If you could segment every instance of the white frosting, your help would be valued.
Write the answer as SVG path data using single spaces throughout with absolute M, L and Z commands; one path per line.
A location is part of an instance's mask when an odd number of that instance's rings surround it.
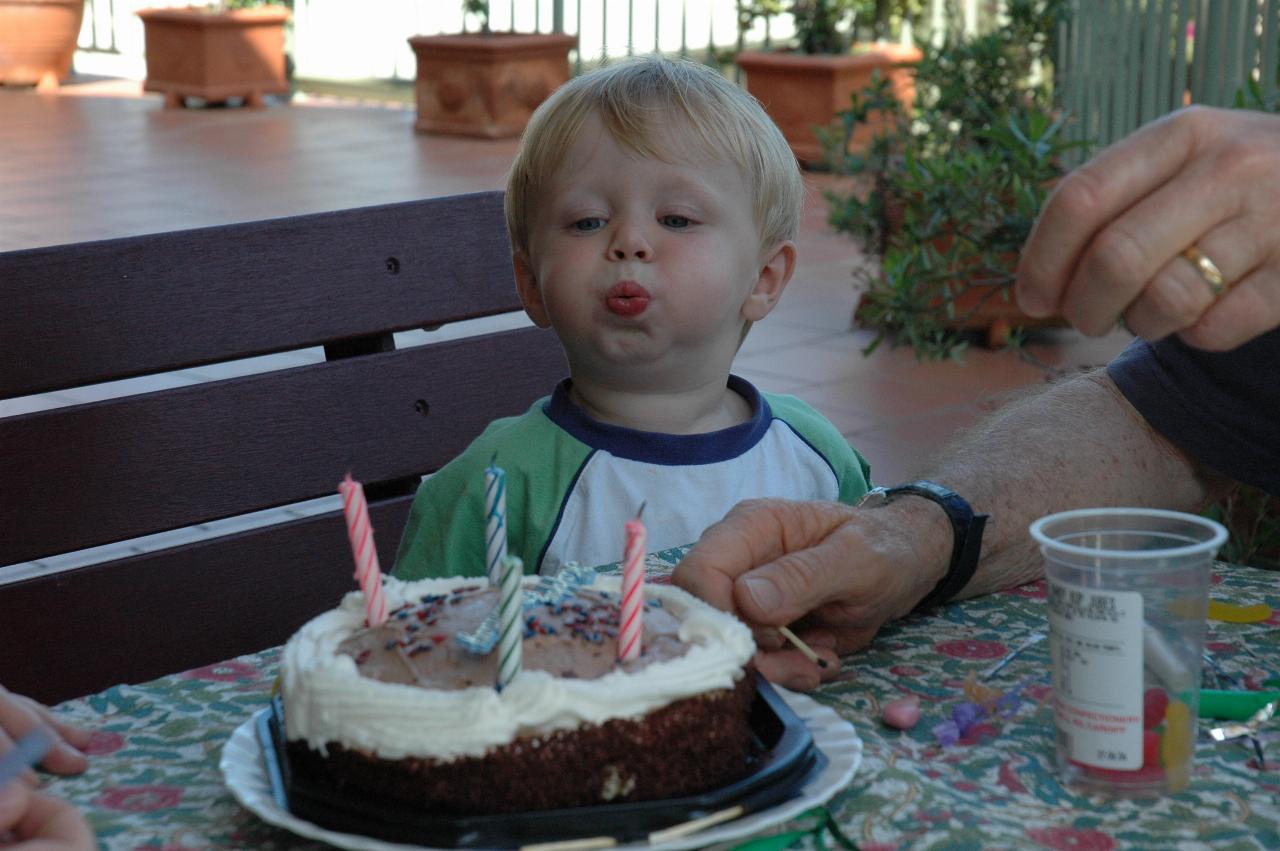
M 682 622 L 678 636 L 690 647 L 683 656 L 649 665 L 631 674 L 618 669 L 595 680 L 564 679 L 539 671 L 523 671 L 500 693 L 493 688 L 477 687 L 448 691 L 372 680 L 359 675 L 353 658 L 336 652 L 338 645 L 364 625 L 363 595 L 349 592 L 339 607 L 310 621 L 286 643 L 281 662 L 282 686 L 288 739 L 303 739 L 318 751 L 334 741 L 390 759 L 415 756 L 447 760 L 484 754 L 488 749 L 512 742 L 519 735 L 533 735 L 621 718 L 636 718 L 672 702 L 712 690 L 732 688 L 756 649 L 748 628 L 737 619 L 710 606 L 676 587 L 646 584 L 646 599 L 660 599 L 664 608 Z M 464 585 L 475 585 L 475 579 L 453 578 L 404 583 L 389 577 L 385 589 L 389 611 L 428 594 L 442 594 Z M 592 587 L 618 593 L 620 578 L 601 576 Z

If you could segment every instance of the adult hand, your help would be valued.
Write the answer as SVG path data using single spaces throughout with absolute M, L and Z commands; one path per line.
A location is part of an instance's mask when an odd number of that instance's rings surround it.
M 97 847 L 92 831 L 79 811 L 68 802 L 32 790 L 25 784 L 13 781 L 0 788 L 0 847 L 11 848 L 15 851 L 91 851 Z
M 1280 151 L 1280 116 L 1251 111 L 1191 107 L 1147 124 L 1064 178 L 1047 202 L 1021 254 L 1016 291 L 1021 308 L 1036 318 L 1059 313 L 1087 335 L 1101 335 L 1111 330 L 1122 314 L 1131 331 L 1151 341 L 1176 332 L 1187 344 L 1210 350 L 1229 350 L 1280 324 Z M 1225 288 L 1218 294 L 1209 279 L 1182 253 L 1193 245 L 1217 267 Z
M 48 708 L 30 698 L 12 693 L 0 686 L 0 754 L 6 753 L 14 746 L 14 742 L 37 727 L 44 726 L 52 733 L 56 743 L 40 763 L 45 769 L 58 774 L 76 774 L 84 771 L 88 764 L 87 759 L 81 751 L 88 746 L 91 734 L 83 729 L 59 720 Z M 35 783 L 35 773 L 28 772 L 24 777 L 29 783 Z
M 755 629 L 758 648 L 755 665 L 768 680 L 796 690 L 809 690 L 838 673 L 838 655 L 866 646 L 884 623 L 907 612 L 934 587 L 945 571 L 953 536 L 941 510 L 924 500 L 899 500 L 881 508 L 860 510 L 839 503 L 766 500 L 741 502 L 721 521 L 709 528 L 675 569 L 672 583 L 743 619 Z M 825 670 L 784 644 L 775 627 L 788 624 L 829 663 Z

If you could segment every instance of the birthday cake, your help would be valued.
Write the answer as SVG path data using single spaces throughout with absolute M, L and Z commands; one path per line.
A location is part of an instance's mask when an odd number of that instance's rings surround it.
M 557 578 L 524 578 L 522 669 L 498 690 L 499 654 L 491 639 L 500 590 L 469 578 L 385 582 L 388 621 L 369 629 L 362 594 L 350 593 L 338 608 L 308 622 L 285 646 L 280 664 L 288 758 L 292 767 L 336 789 L 356 791 L 434 811 L 455 814 L 500 813 L 672 798 L 714 789 L 743 777 L 749 770 L 754 743 L 748 720 L 756 686 L 744 669 L 755 650 L 749 630 L 736 619 L 673 587 L 648 584 L 644 590 L 642 652 L 636 660 L 618 662 L 619 579 L 571 569 Z

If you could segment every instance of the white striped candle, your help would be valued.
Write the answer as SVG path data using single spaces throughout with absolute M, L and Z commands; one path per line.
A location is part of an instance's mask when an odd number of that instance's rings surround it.
M 502 566 L 507 554 L 507 533 L 505 492 L 506 484 L 505 470 L 496 466 L 496 456 L 485 471 L 486 561 L 486 570 L 491 586 L 498 587 L 501 583 Z
M 498 667 L 497 688 L 500 692 L 522 671 L 522 649 L 524 633 L 523 602 L 523 563 L 517 556 L 506 556 L 503 561 L 500 581 L 498 653 Z
M 636 660 L 640 655 L 644 597 L 643 593 L 645 552 L 647 533 L 645 526 L 638 518 L 626 522 L 625 527 L 626 540 L 624 553 L 618 660 L 624 662 Z
M 378 556 L 374 544 L 369 512 L 362 485 L 353 480 L 349 473 L 337 487 L 343 498 L 344 515 L 355 564 L 354 577 L 359 583 L 364 596 L 367 626 L 378 627 L 387 620 L 387 611 Z

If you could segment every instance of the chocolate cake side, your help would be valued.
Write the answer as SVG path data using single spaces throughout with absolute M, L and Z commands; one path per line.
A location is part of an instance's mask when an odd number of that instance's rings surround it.
M 390 761 L 329 742 L 326 756 L 301 741 L 288 741 L 287 751 L 291 767 L 339 791 L 350 790 L 453 815 L 506 813 L 680 797 L 712 790 L 736 781 L 748 773 L 755 743 L 750 728 L 750 711 L 756 688 L 756 678 L 748 673 L 734 687 L 680 700 L 635 720 L 618 719 L 544 735 L 520 738 L 481 757 L 469 757 L 447 762 L 411 757 Z

